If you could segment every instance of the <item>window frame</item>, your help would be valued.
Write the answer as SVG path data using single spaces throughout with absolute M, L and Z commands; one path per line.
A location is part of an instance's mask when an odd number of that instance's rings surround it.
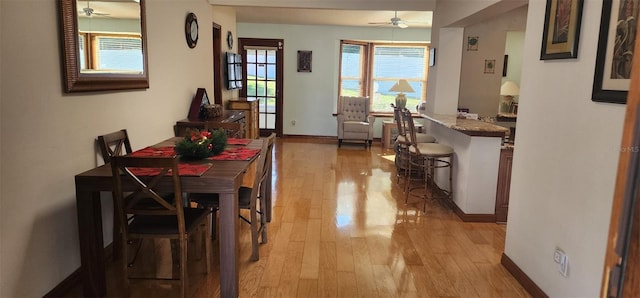
M 421 96 L 420 101 L 423 102 L 426 100 L 428 73 L 428 63 L 430 52 L 431 44 L 427 42 L 422 43 L 410 42 L 376 42 L 347 40 L 340 40 L 339 55 L 338 91 L 338 100 L 342 94 L 342 85 L 343 79 L 342 75 L 343 55 L 343 47 L 346 45 L 355 45 L 363 47 L 361 71 L 362 75 L 362 82 L 360 89 L 361 96 L 373 98 L 373 83 L 374 59 L 375 47 L 424 47 L 425 53 L 424 73 L 423 80 L 417 80 L 414 78 L 404 78 L 411 82 L 422 82 L 422 89 L 418 92 Z M 370 106 L 372 113 L 381 115 L 392 114 L 390 111 L 373 111 L 374 101 L 370 100 Z
M 124 34 L 112 33 L 106 33 L 84 32 L 78 32 L 82 37 L 82 41 L 84 44 L 85 53 L 84 57 L 80 57 L 80 59 L 84 59 L 85 70 L 100 70 L 99 66 L 98 49 L 99 48 L 98 41 L 99 38 L 117 38 L 136 39 L 140 40 L 142 46 L 142 37 L 140 34 L 122 33 Z

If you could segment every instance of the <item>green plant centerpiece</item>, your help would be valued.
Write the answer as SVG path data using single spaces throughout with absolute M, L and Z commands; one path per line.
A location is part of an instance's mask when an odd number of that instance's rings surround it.
M 209 131 L 207 130 L 202 130 L 194 129 L 192 130 L 188 130 L 184 138 L 176 143 L 175 152 L 180 155 L 184 159 L 202 159 L 219 154 L 224 150 L 227 144 L 227 137 L 226 132 L 222 129 Z

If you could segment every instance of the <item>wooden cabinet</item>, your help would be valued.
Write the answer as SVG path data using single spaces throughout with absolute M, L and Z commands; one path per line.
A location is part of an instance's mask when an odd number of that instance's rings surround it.
M 498 177 L 496 197 L 496 203 L 495 210 L 496 222 L 506 222 L 507 220 L 511 177 L 511 173 L 513 158 L 513 148 L 502 148 L 500 154 L 500 159 L 498 173 Z
M 228 110 L 240 110 L 245 111 L 246 115 L 246 138 L 253 138 L 251 139 L 259 138 L 259 100 L 249 100 L 245 98 L 238 98 L 234 99 L 228 100 Z
M 226 110 L 221 117 L 205 120 L 197 120 L 193 121 L 188 119 L 177 121 L 174 127 L 175 136 L 184 136 L 188 128 L 189 129 L 205 129 L 209 130 L 222 128 L 226 130 L 228 137 L 235 138 L 245 138 L 246 127 L 245 120 L 245 115 L 244 111 L 230 111 Z

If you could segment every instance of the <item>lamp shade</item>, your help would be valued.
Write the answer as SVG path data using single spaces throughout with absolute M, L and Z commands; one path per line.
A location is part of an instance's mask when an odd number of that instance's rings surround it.
M 406 79 L 401 79 L 389 89 L 389 91 L 394 92 L 401 92 L 399 93 L 406 92 L 414 92 L 414 91 Z
M 502 84 L 500 91 L 500 95 L 507 96 L 515 96 L 519 95 L 519 86 L 515 83 L 512 81 L 506 81 L 506 82 Z

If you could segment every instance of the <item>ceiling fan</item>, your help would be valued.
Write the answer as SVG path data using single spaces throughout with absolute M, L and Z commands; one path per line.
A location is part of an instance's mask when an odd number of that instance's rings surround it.
M 82 8 L 82 11 L 79 11 L 79 13 L 83 14 L 87 17 L 98 16 L 106 16 L 104 17 L 111 15 L 108 13 L 103 13 L 97 12 L 92 8 L 90 6 L 90 1 L 87 1 L 87 7 Z
M 404 28 L 408 28 L 410 26 L 406 22 L 397 16 L 397 11 L 395 11 L 394 17 L 391 18 L 389 22 L 370 22 L 367 24 L 378 25 L 392 25 L 392 26 L 404 29 Z

